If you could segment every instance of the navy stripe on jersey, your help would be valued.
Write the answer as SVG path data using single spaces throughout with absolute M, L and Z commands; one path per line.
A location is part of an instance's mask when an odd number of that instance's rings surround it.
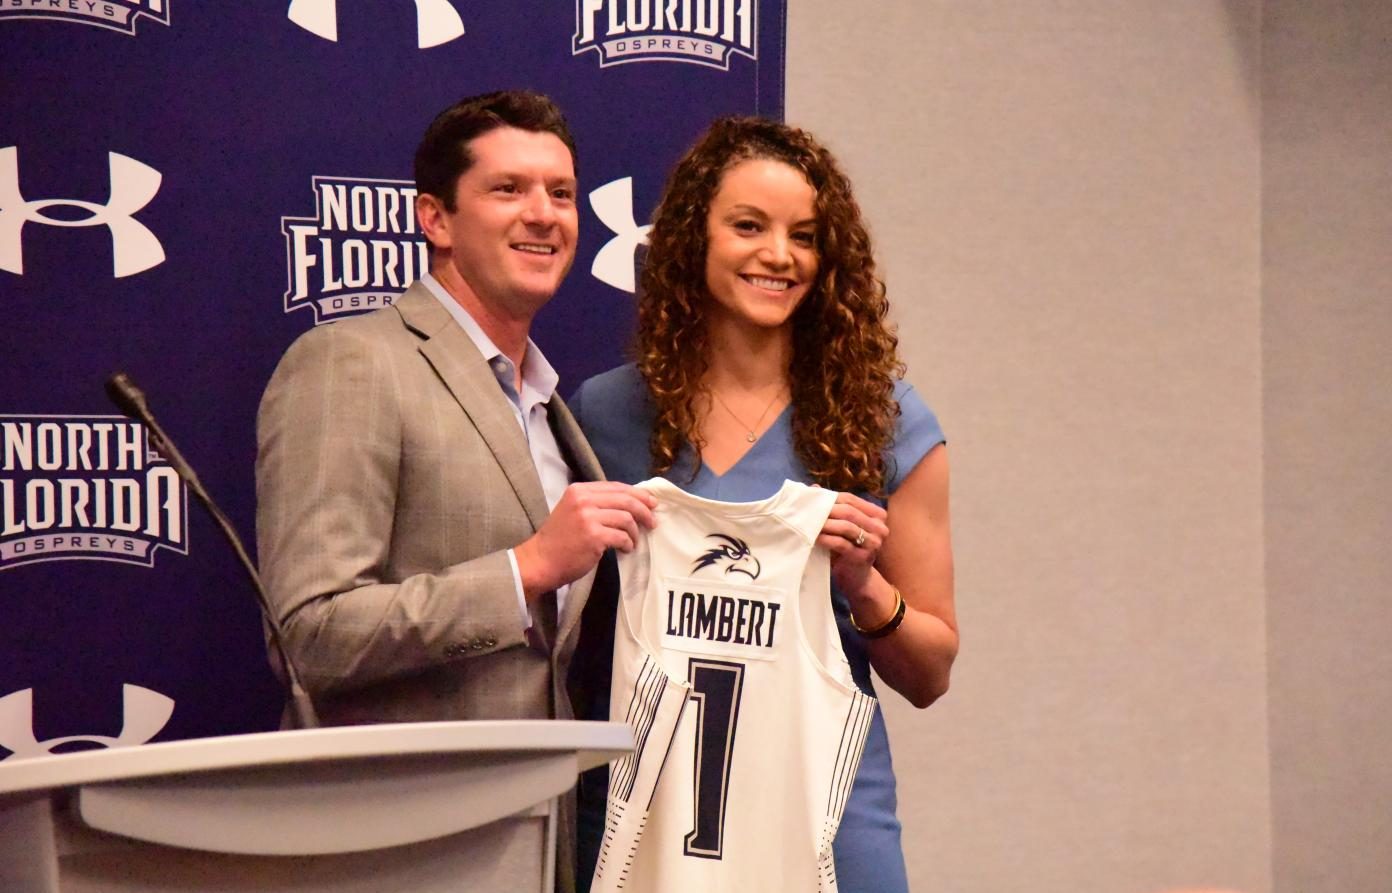
M 635 732 L 635 747 L 632 753 L 618 761 L 614 769 L 610 787 L 611 795 L 626 803 L 631 798 L 640 762 L 644 754 L 649 734 L 668 686 L 667 676 L 650 656 L 645 656 L 630 703 L 626 719 Z
M 852 787 L 877 704 L 876 700 L 857 691 L 851 703 L 844 723 L 826 810 L 827 817 L 839 821 Z

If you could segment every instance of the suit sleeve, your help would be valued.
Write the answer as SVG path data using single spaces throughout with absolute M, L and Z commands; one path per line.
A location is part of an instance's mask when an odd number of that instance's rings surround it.
M 444 465 L 457 459 L 441 446 L 437 455 L 403 457 L 403 389 L 421 387 L 402 366 L 407 360 L 368 333 L 339 323 L 312 330 L 293 344 L 275 371 L 259 407 L 256 471 L 258 552 L 270 599 L 307 688 L 315 695 L 363 687 L 458 660 L 483 656 L 525 642 L 519 623 L 515 583 L 506 547 L 482 550 L 457 563 L 403 568 L 397 548 L 418 557 L 408 564 L 426 565 L 431 555 L 459 554 L 458 542 L 488 539 L 467 526 L 496 524 L 496 512 L 482 496 L 477 505 L 448 506 L 403 523 L 400 495 L 402 487 L 442 487 L 447 475 L 468 481 L 469 470 Z M 403 546 L 398 540 L 407 535 L 425 538 Z

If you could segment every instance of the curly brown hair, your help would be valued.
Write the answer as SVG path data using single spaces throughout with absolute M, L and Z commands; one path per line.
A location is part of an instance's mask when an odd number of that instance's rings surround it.
M 676 465 L 683 445 L 692 445 L 697 471 L 702 443 L 698 431 L 698 409 L 711 348 L 704 313 L 709 296 L 705 280 L 709 209 L 725 172 L 742 161 L 771 158 L 799 170 L 815 190 L 817 272 L 812 288 L 792 317 L 793 354 L 789 370 L 794 450 L 814 482 L 831 489 L 883 494 L 887 480 L 884 457 L 900 410 L 893 396 L 894 380 L 905 372 L 897 353 L 897 338 L 885 319 L 889 308 L 883 281 L 877 277 L 870 239 L 849 181 L 827 149 L 804 130 L 758 117 L 718 118 L 675 167 L 655 214 L 639 288 L 636 360 L 657 410 L 649 445 L 654 473 L 663 474 Z

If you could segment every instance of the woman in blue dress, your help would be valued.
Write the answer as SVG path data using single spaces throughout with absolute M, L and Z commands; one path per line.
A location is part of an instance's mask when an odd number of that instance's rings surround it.
M 656 213 L 640 285 L 636 362 L 585 381 L 570 404 L 610 479 L 633 483 L 660 474 L 696 495 L 729 502 L 768 498 L 788 478 L 835 489 L 840 495 L 818 541 L 833 553 L 832 599 L 843 646 L 858 686 L 873 695 L 870 668 L 911 703 L 925 708 L 945 692 L 958 641 L 954 609 L 946 447 L 937 419 L 902 376 L 883 284 L 876 275 L 871 245 L 848 180 L 827 150 L 803 130 L 755 118 L 729 118 L 716 121 L 676 166 Z M 882 717 L 876 716 L 834 846 L 838 884 L 845 893 L 907 891 L 889 746 Z M 581 787 L 581 878 L 592 868 L 604 797 L 592 782 Z

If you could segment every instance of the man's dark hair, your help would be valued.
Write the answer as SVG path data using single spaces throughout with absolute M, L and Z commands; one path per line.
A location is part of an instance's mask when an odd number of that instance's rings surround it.
M 528 90 L 508 90 L 466 97 L 440 113 L 427 128 L 415 155 L 414 168 L 417 193 L 434 195 L 442 201 L 447 210 L 455 211 L 455 185 L 459 177 L 471 167 L 475 160 L 468 144 L 474 139 L 498 127 L 511 127 L 526 131 L 550 133 L 558 137 L 569 149 L 573 165 L 577 162 L 574 140 L 559 107 L 547 96 Z

